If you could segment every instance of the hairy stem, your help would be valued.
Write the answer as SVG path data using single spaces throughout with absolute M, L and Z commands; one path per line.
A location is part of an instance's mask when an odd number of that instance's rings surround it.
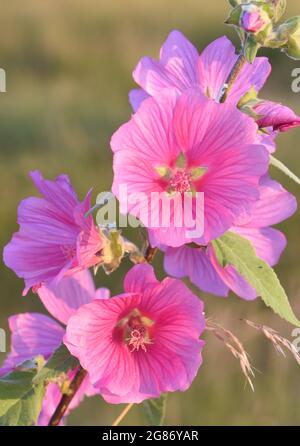
M 223 104 L 226 100 L 233 86 L 233 85 L 245 64 L 246 63 L 246 59 L 243 53 L 243 51 L 239 56 L 234 66 L 225 82 L 221 95 L 219 102 Z
M 68 393 L 63 395 L 56 409 L 49 422 L 48 426 L 55 426 L 59 425 L 67 410 L 72 400 L 82 383 L 87 374 L 87 373 L 80 365 L 78 370 L 69 387 Z
M 129 403 L 131 404 L 128 404 L 118 417 L 116 419 L 113 423 L 112 426 L 118 426 L 120 423 L 125 417 L 129 411 L 130 411 L 134 404 L 133 403 Z

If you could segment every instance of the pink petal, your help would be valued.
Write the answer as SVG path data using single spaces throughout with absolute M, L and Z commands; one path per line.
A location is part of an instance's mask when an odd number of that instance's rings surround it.
M 8 368 L 5 372 L 10 371 L 27 360 L 33 359 L 35 356 L 42 355 L 46 359 L 48 359 L 54 351 L 58 348 L 62 341 L 64 334 L 64 329 L 52 319 L 44 315 L 36 313 L 24 313 L 13 316 L 9 318 L 9 326 L 12 334 L 11 341 L 11 351 L 2 367 Z
M 257 122 L 260 128 L 265 128 L 272 127 L 274 131 L 286 132 L 290 129 L 300 126 L 300 117 L 295 114 L 294 111 L 287 107 L 282 105 L 282 104 L 269 101 L 264 101 L 258 104 L 254 109 L 255 113 L 262 116 Z
M 160 94 L 164 88 L 176 88 L 179 92 L 187 88 L 196 84 L 197 80 L 197 76 L 196 72 L 197 66 L 198 52 L 183 34 L 178 31 L 173 31 L 169 35 L 160 52 L 161 57 L 160 62 L 158 62 L 149 57 L 142 58 L 133 72 L 133 79 L 150 95 Z
M 31 171 L 30 175 L 35 185 L 44 198 L 50 203 L 60 210 L 64 215 L 69 217 L 71 224 L 73 221 L 73 212 L 74 208 L 79 202 L 76 194 L 73 188 L 67 175 L 61 175 L 57 177 L 55 181 L 52 181 L 44 179 L 39 171 Z
M 234 225 L 245 226 L 252 228 L 258 228 L 265 227 L 277 224 L 288 218 L 294 214 L 297 208 L 297 202 L 296 198 L 281 186 L 281 184 L 276 181 L 271 179 L 267 174 L 260 180 L 260 199 L 252 206 L 251 213 L 246 219 L 237 220 Z
M 152 287 L 153 286 L 157 286 L 159 283 L 155 276 L 154 272 L 153 267 L 148 264 L 141 264 L 134 267 L 130 269 L 126 275 L 124 281 L 124 289 L 126 293 L 143 293 L 148 286 Z
M 201 248 L 198 249 L 185 246 L 178 248 L 166 248 L 164 260 L 164 268 L 167 273 L 168 274 L 177 278 L 183 278 L 187 276 L 191 281 L 195 285 L 204 292 L 210 293 L 226 297 L 228 294 L 228 288 L 221 279 L 217 273 L 205 251 Z
M 179 154 L 179 148 L 176 148 L 176 142 L 173 135 L 173 113 L 175 104 L 178 96 L 174 90 L 168 90 L 156 98 L 150 98 L 144 101 L 139 109 L 139 112 L 134 115 L 130 121 L 119 128 L 112 137 L 111 141 L 111 145 L 113 152 L 117 152 L 121 150 L 125 150 L 134 154 L 140 154 L 144 156 L 146 160 L 162 163 L 163 162 L 167 164 L 175 158 L 176 160 L 176 149 Z
M 209 257 L 219 276 L 228 287 L 230 289 L 238 296 L 246 300 L 254 300 L 257 296 L 256 292 L 247 282 L 236 270 L 233 266 L 229 265 L 224 268 L 221 267 L 218 261 L 212 248 L 209 251 Z
M 38 294 L 41 300 L 51 315 L 61 322 L 67 324 L 68 320 L 76 311 L 81 305 L 91 302 L 95 296 L 95 286 L 91 274 L 87 269 L 71 276 L 62 278 L 57 284 L 53 284 L 41 286 L 38 291 Z
M 149 98 L 149 96 L 144 90 L 140 89 L 134 89 L 129 92 L 129 101 L 135 113 L 137 111 L 141 104 L 144 100 Z
M 248 239 L 252 244 L 255 249 L 257 256 L 267 262 L 271 266 L 275 266 L 278 262 L 280 257 L 286 246 L 286 239 L 283 233 L 275 229 L 271 228 L 262 228 L 240 227 L 233 227 L 231 230 L 235 232 Z
M 259 132 L 258 135 L 257 143 L 264 146 L 268 152 L 272 154 L 273 153 L 276 151 L 276 144 L 275 139 L 276 135 L 275 132 L 271 132 L 270 134 L 267 134 Z
M 203 92 L 213 99 L 218 99 L 223 86 L 238 57 L 235 53 L 235 49 L 232 43 L 224 36 L 212 42 L 201 54 L 198 63 L 198 72 L 199 84 Z M 252 65 L 247 63 L 242 70 L 235 82 L 233 87 L 230 92 L 228 100 L 236 104 L 243 95 L 253 87 L 258 92 L 264 84 L 270 73 L 271 69 L 268 59 L 259 57 L 255 59 Z

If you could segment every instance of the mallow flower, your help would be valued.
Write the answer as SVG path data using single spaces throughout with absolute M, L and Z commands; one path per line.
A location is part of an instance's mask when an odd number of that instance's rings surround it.
M 201 353 L 204 342 L 199 338 L 205 327 L 205 320 L 203 312 L 203 303 L 179 280 L 167 278 L 160 282 L 156 279 L 152 266 L 145 264 L 141 264 L 133 267 L 126 275 L 124 285 L 125 293 L 106 300 L 96 300 L 89 304 L 82 306 L 68 321 L 65 343 L 72 354 L 78 358 L 83 368 L 88 371 L 91 383 L 97 388 L 105 400 L 111 403 L 139 403 L 148 398 L 157 398 L 162 392 L 184 391 L 190 386 L 202 362 Z
M 149 230 L 151 245 L 163 244 L 176 247 L 192 241 L 204 244 L 219 236 L 231 227 L 236 219 L 248 209 L 259 197 L 258 187 L 260 178 L 268 169 L 269 156 L 263 145 L 257 145 L 257 126 L 252 119 L 238 110 L 231 102 L 222 104 L 209 100 L 197 87 L 180 94 L 174 90 L 166 90 L 159 95 L 145 100 L 135 115 L 112 136 L 111 145 L 114 155 L 113 163 L 114 173 L 113 192 L 119 200 L 122 214 L 129 213 L 140 219 Z M 204 224 L 202 230 L 191 232 L 193 221 L 197 225 L 201 219 Z M 171 208 L 169 221 L 162 222 L 168 204 Z M 180 213 L 188 212 L 194 218 L 180 220 Z M 204 204 L 197 200 L 202 193 L 204 197 Z M 161 194 L 162 200 L 155 201 L 155 195 Z M 191 201 L 185 200 L 188 194 Z M 171 207 L 173 201 L 177 202 Z
M 250 241 L 259 257 L 272 266 L 277 263 L 286 245 L 286 240 L 284 234 L 278 230 L 270 227 L 288 218 L 296 211 L 297 205 L 295 197 L 287 191 L 277 182 L 266 175 L 260 181 L 260 199 L 254 204 L 250 213 L 240 217 L 230 229 Z M 233 266 L 229 265 L 223 268 L 219 264 L 211 244 L 200 247 L 183 246 L 178 248 L 160 247 L 165 252 L 164 261 L 164 267 L 167 274 L 179 278 L 188 277 L 193 284 L 203 291 L 220 296 L 226 297 L 231 290 L 240 297 L 247 300 L 251 300 L 257 297 L 256 292 L 236 270 Z
M 41 355 L 46 361 L 62 343 L 65 332 L 64 326 L 81 305 L 91 302 L 95 299 L 107 299 L 110 293 L 106 288 L 95 289 L 90 272 L 86 270 L 79 272 L 72 276 L 63 278 L 56 286 L 41 286 L 38 291 L 38 295 L 49 312 L 55 319 L 39 313 L 26 313 L 14 315 L 9 318 L 9 325 L 11 333 L 11 350 L 0 370 L 0 377 L 14 370 L 23 363 Z M 57 406 L 62 396 L 58 383 L 48 383 L 42 406 L 42 410 L 39 416 L 38 425 L 47 425 Z M 73 409 L 77 407 L 85 396 L 92 396 L 99 393 L 91 384 L 87 375 L 73 398 L 66 415 Z M 77 368 L 68 372 L 67 378 L 70 382 L 75 375 Z
M 238 57 L 235 52 L 235 48 L 228 38 L 224 36 L 217 39 L 207 46 L 200 55 L 194 45 L 180 32 L 175 30 L 171 32 L 161 48 L 159 61 L 155 60 L 150 57 L 143 57 L 139 62 L 133 72 L 134 81 L 142 88 L 132 90 L 129 95 L 130 102 L 135 112 L 145 98 L 159 94 L 166 88 L 174 88 L 180 92 L 197 85 L 205 95 L 217 101 L 220 99 L 222 88 Z M 253 64 L 246 63 L 237 78 L 226 100 L 232 102 L 236 105 L 245 94 L 253 88 L 257 94 L 265 83 L 271 71 L 271 66 L 266 57 L 257 57 Z M 262 101 L 263 111 L 260 107 L 260 111 L 266 112 L 265 118 L 276 115 L 276 121 L 273 130 L 283 131 L 300 125 L 300 119 L 293 111 L 286 107 L 270 101 Z M 258 120 L 259 127 L 269 127 L 270 119 L 267 126 L 265 121 Z M 245 17 L 245 22 L 251 27 L 249 16 Z M 255 17 L 251 14 L 251 23 Z
M 62 174 L 53 181 L 44 179 L 39 171 L 33 171 L 30 175 L 42 198 L 30 197 L 20 202 L 18 210 L 18 221 L 20 228 L 13 236 L 11 240 L 4 249 L 4 263 L 25 281 L 24 295 L 32 286 L 35 291 L 43 284 L 51 283 L 54 279 L 58 280 L 65 275 L 88 268 L 101 262 L 101 252 L 104 245 L 104 238 L 93 222 L 92 215 L 86 218 L 85 213 L 90 209 L 91 191 L 87 194 L 84 200 L 80 202 L 67 176 Z

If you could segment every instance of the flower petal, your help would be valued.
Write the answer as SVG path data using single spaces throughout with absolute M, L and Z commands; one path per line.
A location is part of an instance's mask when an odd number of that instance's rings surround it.
M 57 284 L 53 284 L 41 286 L 38 291 L 38 295 L 50 314 L 61 322 L 67 324 L 68 320 L 76 311 L 81 305 L 91 302 L 94 299 L 96 290 L 94 284 L 91 274 L 87 269 L 71 276 L 62 278 Z
M 219 98 L 222 87 L 226 81 L 238 57 L 235 53 L 235 49 L 233 45 L 227 37 L 223 36 L 213 42 L 201 53 L 198 64 L 198 76 L 199 84 L 203 92 L 212 98 L 217 99 Z M 253 87 L 258 92 L 263 86 L 271 71 L 271 67 L 267 58 L 261 57 L 257 57 L 253 64 L 246 63 L 231 89 L 227 100 L 236 104 L 243 95 Z

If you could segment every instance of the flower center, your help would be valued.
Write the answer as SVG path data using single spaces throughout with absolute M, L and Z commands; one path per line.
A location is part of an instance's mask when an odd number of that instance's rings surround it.
M 147 335 L 147 330 L 142 326 L 139 327 L 131 330 L 127 339 L 126 340 L 128 343 L 131 352 L 136 351 L 134 350 L 139 351 L 140 347 L 143 351 L 147 351 L 146 345 L 153 343 Z
M 147 350 L 147 346 L 154 343 L 151 334 L 151 328 L 154 322 L 148 318 L 142 315 L 138 309 L 135 309 L 127 316 L 118 322 L 118 327 L 122 329 L 123 334 L 122 336 L 123 340 L 128 346 L 131 353 L 135 351 L 143 350 L 145 353 Z
M 188 171 L 182 170 L 184 171 L 178 170 L 172 177 L 169 181 L 169 185 L 172 191 L 182 193 L 182 194 L 191 190 L 191 175 Z

